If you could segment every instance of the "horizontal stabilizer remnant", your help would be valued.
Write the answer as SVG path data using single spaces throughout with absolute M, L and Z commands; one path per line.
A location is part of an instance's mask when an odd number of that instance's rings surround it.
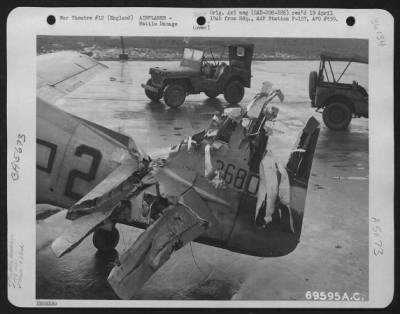
M 72 222 L 72 224 L 53 242 L 51 247 L 55 254 L 59 257 L 67 253 L 72 250 L 77 246 L 91 233 L 100 225 L 111 215 L 114 210 L 114 207 L 104 212 L 96 212 L 89 215 L 85 215 L 78 219 Z

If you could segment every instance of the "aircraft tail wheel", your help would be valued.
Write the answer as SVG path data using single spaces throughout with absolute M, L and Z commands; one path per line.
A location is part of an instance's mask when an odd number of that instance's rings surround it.
M 110 231 L 108 231 L 103 229 L 99 229 L 94 232 L 93 237 L 93 243 L 97 250 L 101 252 L 109 252 L 115 249 L 119 241 L 119 232 L 115 227 Z

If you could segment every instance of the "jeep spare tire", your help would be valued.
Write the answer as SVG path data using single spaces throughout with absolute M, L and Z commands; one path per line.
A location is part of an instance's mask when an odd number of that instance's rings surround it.
M 239 81 L 233 81 L 229 83 L 225 86 L 224 93 L 224 97 L 228 103 L 232 104 L 236 104 L 240 102 L 243 99 L 244 95 L 244 88 L 243 84 Z
M 160 89 L 157 93 L 149 90 L 145 89 L 145 93 L 147 97 L 151 100 L 153 100 L 157 101 L 161 99 L 163 95 L 162 89 L 161 91 Z M 149 79 L 146 84 L 152 87 L 154 87 L 152 83 L 152 79 Z
M 322 116 L 323 116 L 323 120 L 327 127 L 334 130 L 343 130 L 347 128 L 351 121 L 352 117 L 352 112 L 348 105 L 340 102 L 334 102 L 327 105 L 324 110 Z
M 164 95 L 163 98 L 166 104 L 172 108 L 176 108 L 183 104 L 184 100 L 185 100 L 186 94 L 185 90 L 183 86 L 179 84 L 172 83 L 167 85 L 164 91 Z
M 313 100 L 315 96 L 317 85 L 318 76 L 316 71 L 311 71 L 309 77 L 309 96 L 311 100 Z

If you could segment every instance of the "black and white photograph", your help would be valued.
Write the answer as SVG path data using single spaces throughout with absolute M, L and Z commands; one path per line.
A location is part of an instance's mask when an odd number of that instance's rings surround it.
M 377 49 L 367 36 L 336 36 L 331 30 L 324 37 L 311 34 L 275 36 L 238 36 L 214 34 L 186 36 L 189 32 L 160 32 L 156 35 L 116 33 L 65 32 L 58 33 L 37 32 L 34 38 L 34 85 L 27 83 L 35 94 L 29 116 L 35 132 L 18 131 L 24 125 L 16 125 L 11 142 L 16 151 L 11 163 L 10 181 L 32 189 L 30 219 L 18 227 L 32 228 L 30 245 L 22 243 L 14 231 L 9 237 L 9 258 L 17 264 L 31 263 L 29 290 L 37 306 L 56 306 L 62 302 L 95 306 L 99 300 L 113 306 L 127 302 L 149 306 L 153 302 L 170 301 L 201 306 L 209 300 L 230 307 L 251 301 L 259 307 L 268 306 L 268 302 L 311 302 L 365 307 L 377 299 L 372 263 L 382 266 L 392 253 L 389 242 L 391 222 L 386 219 L 390 208 L 377 215 L 372 187 L 382 183 L 382 174 L 376 175 L 376 146 L 390 143 L 380 138 L 370 99 L 376 102 L 378 86 L 371 87 L 375 81 Z M 174 18 L 153 15 L 127 16 L 126 20 L 138 18 L 143 27 L 175 28 Z M 8 287 L 22 284 L 24 273 L 10 262 Z M 198 26 L 229 17 L 231 11 L 211 11 L 205 22 L 197 19 Z M 23 170 L 24 150 L 32 152 L 29 182 Z M 72 16 L 55 15 L 58 24 Z M 329 11 L 315 14 L 334 16 Z M 249 14 L 259 14 L 253 8 Z
M 55 37 L 37 36 L 37 199 L 39 214 L 37 224 L 36 296 L 41 299 L 118 298 L 205 300 L 257 299 L 264 300 L 304 300 L 306 291 L 344 291 L 351 297 L 368 299 L 368 41 L 343 39 L 273 38 L 258 39 L 238 38 Z

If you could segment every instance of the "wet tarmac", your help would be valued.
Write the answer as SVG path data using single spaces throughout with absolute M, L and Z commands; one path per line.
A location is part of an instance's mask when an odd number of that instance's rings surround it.
M 359 292 L 363 296 L 368 296 L 368 135 L 368 119 L 354 119 L 348 131 L 342 132 L 331 131 L 323 125 L 321 115 L 310 108 L 308 96 L 308 73 L 318 68 L 318 61 L 279 61 L 267 62 L 255 61 L 252 68 L 253 73 L 252 88 L 247 90 L 242 104 L 246 104 L 259 90 L 263 81 L 269 81 L 285 93 L 285 103 L 275 103 L 280 109 L 274 135 L 269 142 L 270 147 L 281 160 L 286 160 L 300 130 L 311 114 L 321 121 L 321 131 L 315 155 L 309 187 L 301 240 L 295 251 L 284 257 L 270 259 L 247 256 L 200 244 L 192 243 L 176 253 L 153 277 L 143 288 L 137 299 L 229 300 L 304 300 L 306 291 Z M 184 105 L 177 109 L 170 109 L 162 102 L 152 102 L 147 99 L 139 83 L 147 82 L 149 66 L 167 66 L 168 62 L 141 62 L 124 63 L 114 62 L 104 62 L 110 69 L 56 104 L 66 111 L 131 136 L 139 146 L 152 156 L 163 156 L 175 142 L 205 128 L 213 115 L 222 111 L 227 105 L 222 95 L 212 101 L 203 94 L 188 96 Z M 61 211 L 37 222 L 37 240 L 36 295 L 38 299 L 118 299 L 106 280 L 117 254 L 126 250 L 142 230 L 119 225 L 121 237 L 115 253 L 104 255 L 97 253 L 89 237 L 75 250 L 60 259 L 56 258 L 50 248 L 51 241 L 70 223 L 65 218 L 65 211 Z M 362 86 L 367 86 L 366 68 L 356 67 L 349 74 L 358 80 Z

